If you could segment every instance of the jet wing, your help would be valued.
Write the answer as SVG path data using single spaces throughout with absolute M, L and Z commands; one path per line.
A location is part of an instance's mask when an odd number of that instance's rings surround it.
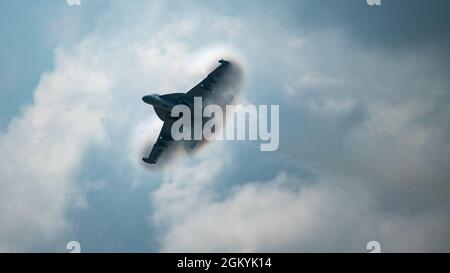
M 230 67 L 231 66 L 230 62 L 224 60 L 220 60 L 219 63 L 222 63 L 203 80 L 186 93 L 188 96 L 195 97 L 203 97 L 208 95 L 215 90 L 217 86 L 224 77 L 227 71 Z
M 170 135 L 172 134 L 170 132 L 173 122 L 167 121 L 165 122 L 164 122 L 163 126 L 157 140 L 152 149 L 148 157 L 146 157 L 142 158 L 143 161 L 149 164 L 155 164 L 158 159 L 163 152 L 167 149 L 172 142 L 173 140 Z

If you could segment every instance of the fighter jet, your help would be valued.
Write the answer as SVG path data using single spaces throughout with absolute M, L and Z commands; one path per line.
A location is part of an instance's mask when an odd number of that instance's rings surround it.
M 221 64 L 205 78 L 186 93 L 173 93 L 162 95 L 155 94 L 147 95 L 142 98 L 143 101 L 153 106 L 158 117 L 164 122 L 161 130 L 156 142 L 153 147 L 148 157 L 141 158 L 143 161 L 149 164 L 155 164 L 162 153 L 174 141 L 171 135 L 171 128 L 173 123 L 179 118 L 171 117 L 171 110 L 176 105 L 183 104 L 193 109 L 194 97 L 201 97 L 205 103 L 211 102 L 217 103 L 227 95 L 222 94 L 228 92 L 230 84 L 233 88 L 234 86 L 233 79 L 230 79 L 232 67 L 231 62 L 222 59 L 218 61 Z M 229 101 L 232 100 L 233 96 L 228 94 L 228 99 L 225 100 Z

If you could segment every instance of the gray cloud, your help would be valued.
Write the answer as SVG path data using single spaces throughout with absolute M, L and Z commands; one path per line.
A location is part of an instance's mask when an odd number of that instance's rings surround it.
M 277 155 L 287 164 L 313 168 L 319 178 L 310 180 L 286 179 L 292 185 L 314 184 L 306 190 L 299 190 L 296 196 L 289 199 L 289 194 L 269 183 L 261 185 L 237 188 L 221 199 L 200 205 L 170 228 L 162 243 L 163 251 L 175 251 L 180 248 L 186 251 L 364 251 L 365 242 L 376 239 L 381 240 L 385 251 L 447 251 L 449 246 L 447 228 L 449 224 L 448 181 L 449 144 L 447 123 L 448 117 L 448 80 L 446 74 L 447 62 L 441 62 L 442 51 L 439 45 L 426 45 L 408 46 L 400 55 L 397 48 L 367 47 L 365 43 L 353 43 L 353 37 L 340 28 L 324 29 L 311 33 L 300 28 L 290 31 L 270 19 L 267 24 L 258 21 L 264 33 L 254 30 L 251 38 L 246 38 L 246 31 L 239 40 L 248 60 L 250 74 L 248 94 L 250 101 L 261 103 L 269 101 L 282 105 L 281 149 Z M 324 195 L 320 202 L 324 206 L 317 209 L 303 200 L 311 192 Z M 262 163 L 261 159 L 243 163 L 235 154 L 230 161 L 250 168 Z M 302 227 L 302 216 L 311 212 L 312 227 Z M 272 200 L 273 195 L 280 195 L 289 209 L 278 209 L 278 200 Z M 328 188 L 323 186 L 328 177 L 334 177 L 335 187 Z M 239 216 L 248 209 L 255 214 L 255 218 Z M 261 199 L 266 200 L 259 207 L 252 206 Z M 356 217 L 338 217 L 345 215 L 344 211 Z M 401 230 L 408 230 L 405 236 L 400 236 Z M 219 176 L 212 179 L 219 182 L 223 179 Z M 253 30 L 251 22 L 245 26 Z M 233 181 L 228 181 L 229 187 L 233 187 Z M 328 213 L 335 217 L 323 217 Z M 259 154 L 263 158 L 271 155 Z
M 109 87 L 109 78 L 97 69 L 95 64 L 89 60 L 75 58 L 59 50 L 56 55 L 55 71 L 42 76 L 40 83 L 34 92 L 34 103 L 24 109 L 22 114 L 11 122 L 7 130 L 0 135 L 0 146 L 3 154 L 0 165 L 2 176 L 0 181 L 2 203 L 0 210 L 1 225 L 0 230 L 0 248 L 4 251 L 23 251 L 31 248 L 44 249 L 48 248 L 70 227 L 64 216 L 70 202 L 76 203 L 78 191 L 75 187 L 74 176 L 82 156 L 91 143 L 102 140 L 104 136 L 103 120 L 108 112 L 107 100 L 103 100 Z
M 383 214 L 375 208 L 375 201 L 368 190 L 358 183 L 322 180 L 312 185 L 305 185 L 299 178 L 282 173 L 273 180 L 264 182 L 250 182 L 233 190 L 229 197 L 222 201 L 204 204 L 193 211 L 179 215 L 177 221 L 167 233 L 161 251 L 174 252 L 201 252 L 205 251 L 228 252 L 278 251 L 283 252 L 311 251 L 315 252 L 344 251 L 360 252 L 365 251 L 366 243 L 371 240 L 379 240 L 384 251 L 447 251 L 447 242 L 441 240 L 450 234 L 445 227 L 449 219 L 447 212 L 427 212 L 414 215 Z
M 1 197 L 0 218 L 0 245 L 3 250 L 43 249 L 59 238 L 66 238 L 76 224 L 67 210 L 89 210 L 94 217 L 84 227 L 96 226 L 98 215 L 104 216 L 102 232 L 107 233 L 108 225 L 128 215 L 134 207 L 124 209 L 116 214 L 96 210 L 96 195 L 85 194 L 121 183 L 120 190 L 111 190 L 111 203 L 136 196 L 123 190 L 123 183 L 132 189 L 148 186 L 151 209 L 140 217 L 149 217 L 148 236 L 159 238 L 157 251 L 365 251 L 365 242 L 379 239 L 385 251 L 449 251 L 449 174 L 448 87 L 446 55 L 438 39 L 424 44 L 367 46 L 371 39 L 356 34 L 341 17 L 337 26 L 322 24 L 315 29 L 295 20 L 300 18 L 316 25 L 315 20 L 297 16 L 294 7 L 303 8 L 305 13 L 312 4 L 305 0 L 286 9 L 278 5 L 253 8 L 235 3 L 226 9 L 216 10 L 214 5 L 182 4 L 175 9 L 165 2 L 148 3 L 144 1 L 133 4 L 117 2 L 108 7 L 108 16 L 100 16 L 92 32 L 75 45 L 61 46 L 56 55 L 54 71 L 43 76 L 35 92 L 34 101 L 1 135 L 0 148 L 7 156 L 2 159 Z M 224 142 L 211 144 L 190 157 L 183 155 L 161 171 L 144 169 L 138 159 L 161 125 L 139 99 L 142 95 L 153 92 L 184 91 L 202 78 L 209 64 L 224 54 L 236 55 L 242 61 L 247 76 L 245 100 L 253 103 L 280 104 L 280 150 L 273 153 L 260 153 L 257 144 Z M 82 160 L 92 154 L 109 162 L 101 171 Z M 132 234 L 126 234 L 122 242 L 108 244 L 112 249 L 127 241 L 136 241 Z M 78 234 L 87 238 L 98 238 L 85 229 Z M 83 205 L 82 209 L 72 203 L 77 198 Z M 116 235 L 102 240 L 118 240 Z M 103 250 L 103 245 L 92 248 Z

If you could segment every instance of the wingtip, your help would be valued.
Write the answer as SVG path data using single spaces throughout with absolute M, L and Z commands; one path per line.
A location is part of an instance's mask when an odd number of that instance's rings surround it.
M 142 160 L 146 163 L 150 164 L 154 164 L 157 162 L 153 161 L 152 161 L 148 158 L 143 157 Z

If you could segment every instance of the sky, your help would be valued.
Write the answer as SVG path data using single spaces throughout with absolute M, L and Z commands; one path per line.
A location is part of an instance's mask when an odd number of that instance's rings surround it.
M 239 1 L 157 1 L 81 0 L 81 6 L 70 6 L 63 0 L 0 2 L 0 193 L 0 252 L 66 252 L 67 241 L 79 241 L 83 252 L 365 252 L 367 241 L 378 241 L 385 252 L 419 252 L 450 251 L 450 93 L 450 64 L 448 28 L 450 22 L 448 1 L 382 0 L 381 6 L 368 6 L 365 0 Z M 255 141 L 223 141 L 211 143 L 192 155 L 181 154 L 168 164 L 157 168 L 144 166 L 140 158 L 148 152 L 162 125 L 151 107 L 141 102 L 141 96 L 153 93 L 185 92 L 199 82 L 221 57 L 237 59 L 244 71 L 243 103 L 280 105 L 280 147 L 274 152 L 261 152 Z

